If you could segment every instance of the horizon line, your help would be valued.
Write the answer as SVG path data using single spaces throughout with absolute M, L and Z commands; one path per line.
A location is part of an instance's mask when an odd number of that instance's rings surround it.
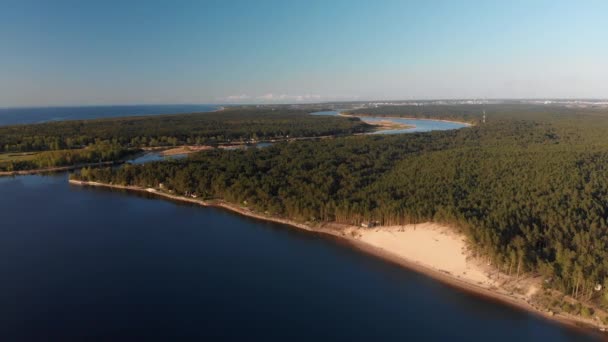
M 73 104 L 51 105 L 27 105 L 5 106 L 0 106 L 0 109 L 25 109 L 48 108 L 66 108 L 89 107 L 114 107 L 123 106 L 127 107 L 144 106 L 239 106 L 246 106 L 250 105 L 254 106 L 287 105 L 316 105 L 345 103 L 396 102 L 429 102 L 452 101 L 608 101 L 608 97 L 604 98 L 596 97 L 518 97 L 477 98 L 471 97 L 469 98 L 430 98 L 408 99 L 378 99 L 356 100 L 333 101 L 311 102 L 255 102 L 203 103 L 193 103 L 189 102 L 181 103 L 127 103 L 105 104 Z

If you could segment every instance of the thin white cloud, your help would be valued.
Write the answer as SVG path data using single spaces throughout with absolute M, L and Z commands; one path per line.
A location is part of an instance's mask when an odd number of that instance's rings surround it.
M 271 101 L 275 99 L 275 96 L 271 93 L 270 93 L 256 97 L 257 100 L 267 101 Z
M 285 101 L 301 102 L 306 101 L 318 101 L 322 99 L 322 96 L 313 94 L 298 95 L 282 94 L 277 94 L 269 93 L 264 95 L 258 96 L 257 99 L 261 101 L 271 101 L 269 102 L 278 101 L 282 102 Z
M 249 100 L 252 98 L 248 95 L 244 94 L 240 95 L 231 95 L 221 99 L 222 100 L 230 102 L 235 102 Z
M 345 100 L 354 100 L 358 99 L 358 96 L 341 95 L 333 96 L 324 96 L 316 94 L 304 94 L 300 95 L 288 94 L 284 94 L 266 93 L 266 94 L 254 96 L 244 95 L 230 95 L 218 100 L 229 103 L 308 103 L 323 102 Z

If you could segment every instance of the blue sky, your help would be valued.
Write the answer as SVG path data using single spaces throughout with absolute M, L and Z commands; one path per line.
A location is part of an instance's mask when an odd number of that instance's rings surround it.
M 433 99 L 438 98 L 608 98 L 608 1 L 294 1 L 124 1 L 0 0 L 0 107 L 19 106 L 166 103 L 289 102 L 313 102 L 339 100 Z

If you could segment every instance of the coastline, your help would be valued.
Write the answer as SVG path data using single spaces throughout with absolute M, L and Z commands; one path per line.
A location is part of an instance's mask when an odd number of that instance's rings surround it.
M 357 237 L 352 231 L 360 227 L 331 223 L 313 225 L 298 222 L 288 219 L 270 216 L 252 211 L 250 209 L 220 200 L 205 201 L 199 199 L 176 195 L 160 191 L 156 189 L 133 186 L 126 186 L 69 179 L 71 185 L 118 189 L 150 194 L 162 198 L 199 205 L 205 207 L 221 208 L 245 216 L 260 220 L 282 224 L 295 228 L 333 238 L 369 255 L 380 258 L 386 261 L 424 275 L 441 282 L 444 284 L 487 299 L 497 301 L 528 312 L 548 320 L 560 323 L 575 329 L 591 329 L 596 332 L 605 330 L 606 326 L 593 320 L 562 313 L 554 313 L 545 308 L 537 307 L 524 296 L 514 294 L 509 290 L 493 284 L 481 285 L 454 275 L 441 269 L 430 267 L 415 260 L 409 259 L 392 250 L 374 244 Z M 376 227 L 382 229 L 387 227 Z

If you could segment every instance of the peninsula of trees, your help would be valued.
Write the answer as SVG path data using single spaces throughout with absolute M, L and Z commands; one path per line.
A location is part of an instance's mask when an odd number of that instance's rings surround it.
M 368 131 L 372 127 L 355 118 L 331 117 L 315 117 L 302 110 L 291 110 L 287 108 L 230 108 L 221 112 L 132 117 L 89 120 L 67 121 L 0 127 L 0 153 L 0 171 L 13 171 L 44 168 L 90 162 L 114 161 L 147 147 L 167 147 L 181 145 L 212 145 L 295 138 L 348 135 Z

